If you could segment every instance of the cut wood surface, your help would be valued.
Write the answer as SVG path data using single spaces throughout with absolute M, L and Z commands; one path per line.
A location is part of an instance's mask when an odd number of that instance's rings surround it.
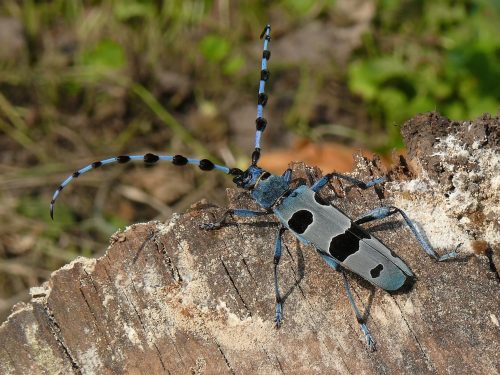
M 32 289 L 32 301 L 19 304 L 0 328 L 0 371 L 2 374 L 498 374 L 500 372 L 500 302 L 498 271 L 498 168 L 496 176 L 494 163 L 489 170 L 476 153 L 478 137 L 467 139 L 467 128 L 482 129 L 485 137 L 479 147 L 490 159 L 498 152 L 498 118 L 482 118 L 470 123 L 453 123 L 433 113 L 417 116 L 405 125 L 404 132 L 409 147 L 409 163 L 401 158 L 397 166 L 386 172 L 381 164 L 358 156 L 354 175 L 365 181 L 383 174 L 388 174 L 389 182 L 365 191 L 335 180 L 323 191 L 323 196 L 354 218 L 379 205 L 402 205 L 420 226 L 441 254 L 463 242 L 458 260 L 438 263 L 424 253 L 399 216 L 366 226 L 407 263 L 418 277 L 414 286 L 408 293 L 391 294 L 376 288 L 353 274 L 349 274 L 355 298 L 366 318 L 377 344 L 377 351 L 369 352 L 344 291 L 341 275 L 329 268 L 310 246 L 301 245 L 290 233 L 285 234 L 284 253 L 280 264 L 281 290 L 285 297 L 283 327 L 274 329 L 273 252 L 278 222 L 271 218 L 239 219 L 221 230 L 206 232 L 199 229 L 200 224 L 213 221 L 225 211 L 202 200 L 187 212 L 175 215 L 165 223 L 135 224 L 115 234 L 105 255 L 98 259 L 79 258 L 55 272 L 45 285 Z M 310 184 L 320 176 L 319 170 L 297 163 L 294 166 L 294 183 Z M 228 207 L 256 207 L 246 193 L 228 189 Z M 464 213 L 453 202 L 459 193 L 475 190 L 469 199 L 481 201 Z M 452 153 L 440 148 L 449 144 L 465 149 L 456 165 L 448 159 Z M 473 182 L 476 186 L 463 186 L 457 176 L 467 172 L 467 167 L 477 175 Z M 423 130 L 431 140 L 436 127 L 443 136 L 434 136 L 434 141 L 417 140 Z M 493 208 L 480 202 L 492 200 Z M 454 143 L 444 138 L 454 134 Z M 447 174 L 453 165 L 452 179 Z

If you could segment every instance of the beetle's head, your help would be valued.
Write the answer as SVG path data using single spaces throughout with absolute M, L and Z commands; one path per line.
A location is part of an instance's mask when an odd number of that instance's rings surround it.
M 271 174 L 261 168 L 254 165 L 252 165 L 240 175 L 235 177 L 232 181 L 239 187 L 248 190 L 253 190 L 260 181 L 268 178 Z

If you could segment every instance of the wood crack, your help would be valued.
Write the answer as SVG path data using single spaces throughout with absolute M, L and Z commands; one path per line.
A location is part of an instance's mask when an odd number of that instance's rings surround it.
M 231 284 L 236 292 L 243 305 L 248 312 L 251 317 L 252 315 L 251 311 L 249 308 L 238 288 L 225 263 L 222 257 L 220 255 L 219 259 L 223 267 L 225 272 L 229 279 Z

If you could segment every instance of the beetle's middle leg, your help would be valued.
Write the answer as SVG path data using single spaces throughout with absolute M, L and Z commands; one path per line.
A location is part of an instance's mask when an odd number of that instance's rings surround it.
M 314 192 L 318 191 L 323 187 L 330 181 L 332 177 L 336 177 L 345 180 L 362 189 L 366 189 L 371 187 L 386 180 L 386 176 L 382 176 L 367 182 L 366 183 L 356 178 L 346 175 L 335 172 L 333 172 L 326 175 L 321 178 L 316 182 L 314 184 L 311 188 Z
M 347 276 L 345 272 L 337 262 L 332 258 L 322 252 L 318 251 L 318 252 L 322 257 L 325 262 L 332 268 L 337 271 L 341 273 L 343 277 L 344 285 L 348 299 L 355 314 L 358 322 L 363 333 L 364 333 L 366 342 L 368 347 L 371 351 L 375 351 L 375 342 L 370 332 L 362 315 L 357 307 L 352 294 Z
M 436 252 L 424 237 L 417 229 L 415 225 L 412 221 L 403 210 L 393 206 L 384 206 L 375 209 L 363 215 L 354 221 L 357 225 L 377 220 L 382 219 L 397 213 L 400 213 L 403 218 L 410 229 L 413 233 L 425 252 L 433 258 L 438 261 L 443 261 L 449 259 L 454 258 L 458 255 L 456 251 L 452 251 L 441 256 L 438 254 Z M 461 244 L 456 247 L 458 248 Z
M 275 320 L 276 328 L 280 328 L 282 321 L 282 305 L 283 301 L 281 295 L 279 291 L 278 276 L 278 267 L 280 260 L 282 252 L 282 237 L 283 233 L 288 229 L 282 225 L 278 230 L 278 233 L 275 245 L 274 258 L 274 279 L 275 297 L 276 303 L 275 316 Z
M 267 211 L 257 211 L 245 209 L 227 209 L 221 219 L 215 222 L 211 223 L 205 223 L 200 225 L 200 228 L 206 230 L 213 230 L 222 228 L 223 226 L 227 224 L 226 221 L 229 216 L 254 217 L 272 214 L 273 213 L 271 210 Z

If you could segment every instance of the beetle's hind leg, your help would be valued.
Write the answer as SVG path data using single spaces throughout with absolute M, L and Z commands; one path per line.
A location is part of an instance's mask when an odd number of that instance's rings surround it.
M 245 209 L 228 209 L 223 215 L 221 219 L 215 222 L 211 223 L 205 223 L 200 225 L 200 228 L 204 230 L 214 230 L 219 229 L 228 224 L 226 221 L 229 216 L 254 217 L 272 214 L 272 211 L 257 211 Z
M 352 294 L 347 276 L 344 271 L 338 263 L 334 259 L 323 253 L 319 251 L 318 252 L 329 266 L 342 274 L 344 285 L 348 299 L 355 314 L 356 318 L 365 337 L 366 342 L 368 347 L 370 351 L 375 351 L 376 345 L 374 340 L 371 334 L 361 313 L 357 307 Z
M 364 319 L 356 305 L 350 289 L 350 287 L 347 276 L 344 270 L 340 270 L 344 280 L 344 286 L 350 303 L 355 313 L 357 321 L 360 325 L 361 329 L 364 334 L 367 345 L 371 352 L 376 350 L 375 342 L 364 320 Z
M 403 218 L 410 229 L 413 233 L 425 252 L 433 258 L 438 261 L 442 261 L 454 258 L 458 255 L 456 251 L 461 244 L 459 244 L 455 250 L 440 256 L 432 247 L 424 237 L 417 229 L 415 225 L 412 221 L 403 210 L 393 206 L 383 206 L 375 209 L 363 215 L 354 221 L 357 225 L 376 220 L 382 219 L 397 213 L 400 213 Z

